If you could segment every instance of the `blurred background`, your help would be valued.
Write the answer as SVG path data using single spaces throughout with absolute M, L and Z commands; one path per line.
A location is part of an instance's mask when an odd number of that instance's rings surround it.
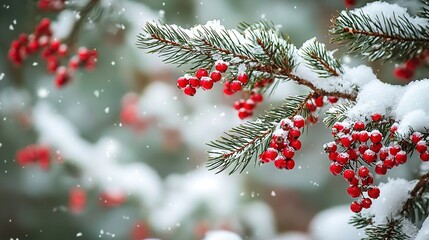
M 176 86 L 176 80 L 186 69 L 163 63 L 157 55 L 149 55 L 136 46 L 136 36 L 146 21 L 156 19 L 186 27 L 217 19 L 228 28 L 233 28 L 242 21 L 251 22 L 268 20 L 281 25 L 281 31 L 287 33 L 298 48 L 308 38 L 316 37 L 322 42 L 329 43 L 330 18 L 345 8 L 343 0 L 263 0 L 140 0 L 103 0 L 81 23 L 71 39 L 69 34 L 81 15 L 77 13 L 87 4 L 86 0 L 67 1 L 63 11 L 43 11 L 36 0 L 0 0 L 0 239 L 143 239 L 147 238 L 168 239 L 203 239 L 208 230 L 229 230 L 237 233 L 244 239 L 337 239 L 338 231 L 359 235 L 346 223 L 350 215 L 347 204 L 352 200 L 346 194 L 346 183 L 329 173 L 329 163 L 321 145 L 331 140 L 329 130 L 321 123 L 314 124 L 302 137 L 303 147 L 296 159 L 297 165 L 293 171 L 278 171 L 273 165 L 251 166 L 241 174 L 218 174 L 205 168 L 207 142 L 215 139 L 224 131 L 241 122 L 232 106 L 240 96 L 225 97 L 221 88 L 187 97 Z M 92 72 L 80 68 L 73 76 L 69 83 L 60 89 L 56 88 L 53 75 L 47 72 L 46 64 L 37 53 L 25 59 L 20 67 L 8 60 L 8 52 L 13 40 L 18 38 L 20 33 L 31 33 L 43 17 L 51 18 L 54 37 L 70 40 L 70 49 L 81 46 L 98 51 L 98 61 Z M 35 163 L 25 164 L 18 162 L 16 153 L 30 145 L 48 148 L 52 154 L 48 166 Z M 290 83 L 283 83 L 257 109 L 258 114 L 271 105 L 280 104 L 287 95 L 303 93 L 307 90 Z M 393 62 L 371 64 L 379 78 L 394 84 L 402 84 L 392 75 Z M 412 164 L 393 170 L 391 177 L 408 177 L 415 173 Z M 352 65 L 361 64 L 359 60 L 343 55 L 343 49 L 336 53 L 344 63 Z M 415 10 L 417 1 L 396 1 Z M 365 1 L 358 1 L 357 7 L 363 5 Z M 327 44 L 331 50 L 339 47 Z

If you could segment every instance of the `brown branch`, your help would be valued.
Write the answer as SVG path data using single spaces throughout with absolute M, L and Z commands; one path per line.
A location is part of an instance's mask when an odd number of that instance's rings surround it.
M 339 76 L 339 74 L 331 67 L 330 67 L 328 63 L 327 63 L 315 54 L 311 54 L 311 58 L 312 58 L 317 61 L 324 66 L 326 70 L 330 72 L 333 76 Z
M 405 213 L 409 208 L 411 205 L 414 198 L 422 195 L 429 181 L 429 172 L 425 173 L 427 174 L 422 175 L 417 183 L 414 188 L 410 191 L 409 196 L 409 197 L 405 203 L 404 204 L 401 213 Z
M 385 40 L 402 41 L 422 42 L 428 42 L 429 40 L 429 39 L 424 39 L 408 38 L 395 35 L 390 35 L 383 33 L 376 32 L 372 32 L 361 30 L 345 27 L 344 29 L 343 27 L 343 32 L 347 32 L 351 34 L 357 34 L 361 35 L 377 37 L 387 39 Z

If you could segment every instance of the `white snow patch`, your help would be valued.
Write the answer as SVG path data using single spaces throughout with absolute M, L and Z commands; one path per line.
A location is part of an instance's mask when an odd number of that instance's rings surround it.
M 242 238 L 238 235 L 235 233 L 228 231 L 212 231 L 208 232 L 203 240 L 242 240 Z

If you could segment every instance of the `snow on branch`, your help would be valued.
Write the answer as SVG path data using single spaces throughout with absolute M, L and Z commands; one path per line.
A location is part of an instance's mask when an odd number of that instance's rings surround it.
M 413 17 L 408 13 L 406 8 L 401 7 L 396 4 L 391 4 L 379 1 L 368 4 L 364 7 L 352 10 L 342 11 L 337 18 L 333 19 L 333 27 L 330 32 L 334 35 L 333 42 L 349 45 L 350 53 L 359 54 L 370 60 L 385 59 L 394 58 L 404 60 L 417 56 L 422 50 L 429 48 L 429 43 L 428 18 Z M 423 9 L 423 13 L 428 11 Z M 423 14 L 423 17 L 427 16 Z

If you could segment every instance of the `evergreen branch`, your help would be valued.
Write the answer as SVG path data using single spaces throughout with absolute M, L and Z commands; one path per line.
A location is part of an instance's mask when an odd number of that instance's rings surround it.
M 285 99 L 285 103 L 282 105 L 271 109 L 264 114 L 258 117 L 259 118 L 252 122 L 249 121 L 231 129 L 218 139 L 209 143 L 208 146 L 213 147 L 215 150 L 208 151 L 209 155 L 207 165 L 210 170 L 218 169 L 218 173 L 232 167 L 230 175 L 241 168 L 240 172 L 242 172 L 252 160 L 256 163 L 260 154 L 267 149 L 271 140 L 271 136 L 276 127 L 276 124 L 286 117 L 290 118 L 303 112 L 306 101 L 312 97 L 312 93 L 307 96 L 303 96 L 289 97 Z
M 388 17 L 381 15 L 372 16 L 362 11 L 359 12 L 355 11 L 342 11 L 338 17 L 332 20 L 333 26 L 330 32 L 334 35 L 332 42 L 348 45 L 350 53 L 358 54 L 372 61 L 380 59 L 389 59 L 394 58 L 403 60 L 415 57 L 424 49 L 429 48 L 429 33 L 424 26 L 412 23 L 405 15 L 395 15 Z
M 429 172 L 427 172 L 427 173 L 421 176 L 419 180 L 416 184 L 414 188 L 410 191 L 409 196 L 409 197 L 402 207 L 402 209 L 401 213 L 405 213 L 409 212 L 412 207 L 413 203 L 416 198 L 421 198 L 428 185 L 429 181 Z
M 351 107 L 351 103 L 350 102 L 346 102 L 346 103 L 333 106 L 327 111 L 325 112 L 326 116 L 323 120 L 323 121 L 327 127 L 332 127 L 336 122 L 340 122 L 344 121 L 347 117 L 346 114 L 350 108 Z
M 305 61 L 308 66 L 318 73 L 320 77 L 324 78 L 334 76 L 338 76 L 343 72 L 342 67 L 338 60 L 334 58 L 331 52 L 327 51 L 324 44 L 318 42 L 314 39 L 312 42 L 304 46 L 301 50 L 301 54 Z
M 363 240 L 404 240 L 409 239 L 409 236 L 404 232 L 402 223 L 403 219 L 404 218 L 399 218 L 401 219 L 388 219 L 388 221 L 386 224 L 372 225 L 371 225 L 364 229 L 367 236 L 367 238 L 363 238 Z
M 365 217 L 360 213 L 353 215 L 352 217 L 349 221 L 349 225 L 350 224 L 356 228 L 358 229 L 362 229 L 373 224 L 373 217 Z
M 238 71 L 238 66 L 244 64 L 250 72 L 254 72 L 256 75 L 265 73 L 276 78 L 291 80 L 301 85 L 305 85 L 319 95 L 334 96 L 347 99 L 354 101 L 357 98 L 355 93 L 332 92 L 317 88 L 313 83 L 296 75 L 292 74 L 292 70 L 296 67 L 295 58 L 294 59 L 296 49 L 289 41 L 282 38 L 280 33 L 271 25 L 258 23 L 255 25 L 250 25 L 242 24 L 241 28 L 247 26 L 242 32 L 235 30 L 226 30 L 221 26 L 213 25 L 200 25 L 190 29 L 186 29 L 173 25 L 169 25 L 161 23 L 149 22 L 143 28 L 144 32 L 138 35 L 138 47 L 148 49 L 150 53 L 158 52 L 163 57 L 165 62 L 174 63 L 180 65 L 187 64 L 191 64 L 194 69 L 198 67 L 211 68 L 217 59 L 221 59 L 230 63 L 231 75 L 234 70 Z M 264 26 L 259 30 L 258 26 Z
M 424 18 L 428 19 L 429 17 L 429 1 L 425 0 L 421 0 L 421 2 L 423 6 L 420 11 L 420 15 Z

